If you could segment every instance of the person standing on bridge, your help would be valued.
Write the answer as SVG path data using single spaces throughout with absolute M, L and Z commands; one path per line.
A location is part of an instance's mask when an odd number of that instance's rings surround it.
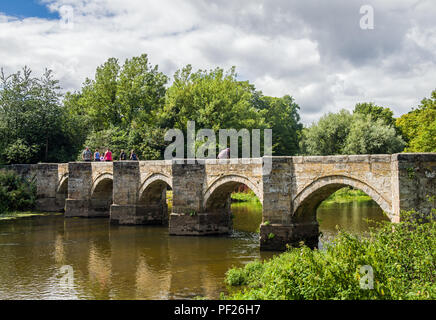
M 94 161 L 100 161 L 100 154 L 98 150 L 99 149 L 96 149 L 94 155 Z
M 112 153 L 109 148 L 108 148 L 105 154 L 104 159 L 106 161 L 112 161 Z
M 88 147 L 86 147 L 82 154 L 82 160 L 86 161 L 88 161 L 86 162 L 91 161 L 92 156 L 92 152 L 90 151 Z
M 134 150 L 131 150 L 130 159 L 131 160 L 135 161 L 139 161 L 139 159 L 137 155 Z
M 126 160 L 127 158 L 127 156 L 123 149 L 122 148 L 120 155 L 120 161 Z
M 217 158 L 220 159 L 229 159 L 230 157 L 230 148 L 227 148 L 223 150 L 218 154 Z

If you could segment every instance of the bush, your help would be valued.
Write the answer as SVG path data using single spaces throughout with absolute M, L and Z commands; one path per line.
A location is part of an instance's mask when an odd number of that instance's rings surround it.
M 35 203 L 36 199 L 36 186 L 32 183 L 29 182 L 13 172 L 2 169 L 0 172 L 0 215 L 8 212 L 30 210 L 34 208 Z
M 232 287 L 230 296 L 222 296 L 226 299 L 339 299 L 436 299 L 436 227 L 434 219 L 425 221 L 417 221 L 416 216 L 412 219 L 410 213 L 403 217 L 403 222 L 397 224 L 383 223 L 378 230 L 372 230 L 369 238 L 363 238 L 342 232 L 323 250 L 312 250 L 307 247 L 294 248 L 263 263 L 257 261 L 249 264 L 242 268 L 233 268 L 226 273 L 226 283 Z M 359 268 L 367 264 L 373 268 L 373 289 L 362 289 L 359 282 L 364 278 Z

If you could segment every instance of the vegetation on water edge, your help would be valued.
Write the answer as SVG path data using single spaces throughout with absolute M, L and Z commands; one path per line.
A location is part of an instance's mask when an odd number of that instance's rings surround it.
M 341 231 L 331 244 L 326 244 L 325 250 L 312 250 L 305 246 L 294 248 L 265 262 L 254 261 L 241 268 L 234 268 L 227 271 L 225 281 L 229 288 L 229 296 L 222 294 L 222 299 L 259 299 L 263 300 L 332 299 L 436 299 L 436 225 L 434 220 L 424 222 L 415 212 L 409 212 L 402 217 L 403 222 L 397 224 L 382 223 L 379 229 L 371 230 L 370 237 L 364 238 Z M 370 266 L 373 271 L 373 289 L 362 289 L 361 284 L 368 275 L 361 270 L 361 266 Z M 371 283 L 366 281 L 367 286 Z
M 35 205 L 36 197 L 36 188 L 35 184 L 28 181 L 24 179 L 14 172 L 2 169 L 0 172 L 0 215 L 10 212 L 19 211 L 24 211 L 33 209 Z
M 232 201 L 239 202 L 260 202 L 260 201 L 253 191 L 249 190 L 248 192 L 235 192 L 231 194 L 231 197 Z
M 363 202 L 372 201 L 373 201 L 372 198 L 362 191 L 357 189 L 353 189 L 350 187 L 347 187 L 340 189 L 331 195 L 325 200 L 322 202 L 321 207 L 326 206 L 337 203 Z
M 56 215 L 63 215 L 63 213 L 55 213 L 39 212 L 35 212 L 28 211 L 24 212 L 9 212 L 0 215 L 0 221 L 5 220 L 13 220 L 19 218 L 25 218 L 39 216 L 44 216 L 51 215 L 49 216 Z

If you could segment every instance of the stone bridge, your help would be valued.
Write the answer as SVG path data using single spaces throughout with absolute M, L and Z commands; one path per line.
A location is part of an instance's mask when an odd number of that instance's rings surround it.
M 316 217 L 316 210 L 320 203 L 335 191 L 345 186 L 350 186 L 364 191 L 381 207 L 392 222 L 399 222 L 401 210 L 416 209 L 428 215 L 436 203 L 436 153 L 406 154 L 389 155 L 322 156 L 268 157 L 250 159 L 146 161 L 96 162 L 73 162 L 66 164 L 40 164 L 28 166 L 18 165 L 12 167 L 23 175 L 36 179 L 38 196 L 37 205 L 40 211 L 59 211 L 64 209 L 66 217 L 106 217 L 116 224 L 169 224 L 169 234 L 174 235 L 197 235 L 226 234 L 232 231 L 232 220 L 230 210 L 230 195 L 240 183 L 248 186 L 259 198 L 263 206 L 263 219 L 260 229 L 260 245 L 262 250 L 285 250 L 286 244 L 297 245 L 301 240 L 310 246 L 317 246 L 319 232 Z M 173 190 L 172 214 L 168 214 L 166 192 L 169 188 Z

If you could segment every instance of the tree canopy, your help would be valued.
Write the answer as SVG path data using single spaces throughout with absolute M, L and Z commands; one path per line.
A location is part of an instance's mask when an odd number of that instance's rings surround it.
M 226 71 L 221 68 L 194 71 L 190 64 L 175 72 L 172 79 L 160 71 L 157 65 L 152 65 L 146 53 L 126 60 L 122 64 L 117 58 L 110 58 L 97 68 L 93 79 L 86 78 L 79 90 L 62 94 L 61 89 L 51 70 L 46 70 L 40 79 L 33 77 L 30 69 L 26 67 L 12 75 L 5 75 L 2 70 L 0 81 L 0 163 L 11 163 L 62 162 L 80 159 L 81 150 L 86 146 L 99 150 L 112 149 L 115 160 L 122 148 L 127 152 L 134 149 L 141 159 L 162 159 L 169 142 L 163 138 L 169 129 L 180 129 L 186 133 L 188 121 L 195 121 L 197 133 L 199 129 L 212 129 L 218 134 L 220 129 L 264 129 L 272 129 L 273 155 L 317 155 L 389 153 L 402 152 L 407 142 L 407 152 L 436 152 L 436 90 L 432 93 L 431 98 L 423 99 L 419 107 L 398 119 L 394 119 L 392 109 L 365 102 L 356 104 L 352 113 L 345 110 L 324 115 L 319 121 L 306 128 L 300 122 L 300 107 L 291 95 L 276 97 L 266 96 L 248 81 L 239 81 L 235 66 Z M 217 149 L 224 147 L 217 144 Z
M 30 163 L 40 161 L 57 161 L 66 159 L 70 142 L 69 135 L 65 129 L 69 127 L 66 123 L 64 110 L 60 103 L 60 92 L 59 81 L 54 79 L 52 71 L 46 70 L 41 78 L 32 77 L 32 71 L 25 66 L 22 70 L 7 77 L 2 70 L 0 78 L 0 152 L 0 161 L 4 163 Z
M 396 124 L 400 129 L 407 140 L 407 146 L 405 150 L 407 152 L 436 152 L 436 89 L 431 94 L 431 98 L 424 98 L 421 102 L 417 109 L 413 110 L 397 119 Z
M 337 113 L 330 113 L 322 117 L 318 122 L 303 130 L 303 136 L 300 144 L 302 153 L 310 155 L 329 155 L 352 154 L 381 154 L 386 153 L 390 154 L 400 152 L 404 149 L 405 142 L 399 134 L 393 124 L 392 112 L 388 108 L 384 108 L 365 103 L 356 105 L 353 115 L 346 110 L 342 110 Z

